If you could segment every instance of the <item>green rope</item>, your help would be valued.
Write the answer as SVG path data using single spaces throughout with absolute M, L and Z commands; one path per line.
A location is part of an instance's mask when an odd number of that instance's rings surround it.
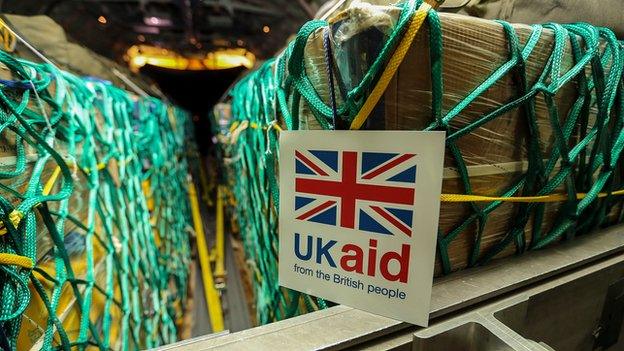
M 460 101 L 445 111 L 442 104 L 444 93 L 442 73 L 444 61 L 442 27 L 437 12 L 431 11 L 427 19 L 431 68 L 432 116 L 424 130 L 442 130 L 447 132 L 446 148 L 459 175 L 461 187 L 465 194 L 473 193 L 467 165 L 458 140 L 484 127 L 487 123 L 514 110 L 520 111 L 521 121 L 526 127 L 527 170 L 497 196 L 538 196 L 552 194 L 562 186 L 569 200 L 561 204 L 551 227 L 545 225 L 545 205 L 540 203 L 515 203 L 513 217 L 503 238 L 491 248 L 483 250 L 482 240 L 488 219 L 504 202 L 498 201 L 484 204 L 466 203 L 468 214 L 449 230 L 438 234 L 438 254 L 444 274 L 453 271 L 448 248 L 463 233 L 474 227 L 476 231 L 467 266 L 483 265 L 513 244 L 518 253 L 545 247 L 562 238 L 567 239 L 622 220 L 624 216 L 624 201 L 616 197 L 597 198 L 600 192 L 611 192 L 623 188 L 621 155 L 624 148 L 624 48 L 610 30 L 583 23 L 533 25 L 529 36 L 523 44 L 510 23 L 498 21 L 507 39 L 508 58 Z M 269 126 L 277 120 L 287 130 L 303 129 L 301 113 L 312 115 L 322 129 L 331 129 L 333 113 L 328 94 L 318 93 L 328 80 L 323 74 L 325 67 L 313 67 L 315 76 L 311 78 L 306 71 L 306 49 L 311 39 L 328 27 L 327 22 L 315 20 L 303 26 L 296 37 L 281 54 L 241 80 L 229 93 L 232 109 L 231 120 L 219 123 L 232 129 L 215 130 L 221 134 L 220 153 L 236 203 L 233 209 L 251 267 L 258 274 L 255 281 L 257 310 L 260 324 L 316 308 L 306 296 L 301 304 L 298 295 L 281 289 L 276 285 L 278 182 L 276 175 L 277 155 L 277 132 Z M 402 35 L 420 1 L 408 1 L 403 4 L 395 26 L 359 83 L 349 91 L 339 90 L 338 118 L 346 122 L 351 121 L 370 92 Z M 513 98 L 467 123 L 456 123 L 456 118 L 480 96 L 502 79 L 512 76 L 517 90 Z M 542 71 L 534 83 L 527 80 L 527 63 L 546 32 L 552 33 L 553 43 Z M 554 133 L 551 140 L 544 140 L 539 130 L 535 102 L 542 98 L 547 107 L 547 122 Z M 577 92 L 568 111 L 559 111 L 555 98 L 561 89 L 573 85 Z M 571 48 L 572 66 L 564 69 L 562 62 Z M 253 122 L 257 127 L 235 130 L 243 121 Z M 528 247 L 525 229 L 532 225 Z M 552 142 L 552 149 L 547 153 L 542 146 Z M 318 299 L 317 308 L 325 308 L 325 302 Z M 577 193 L 588 193 L 582 200 L 577 200 Z
M 0 167 L 0 219 L 8 233 L 0 237 L 0 254 L 9 253 L 27 257 L 36 262 L 33 270 L 0 264 L 0 339 L 14 350 L 36 347 L 44 350 L 77 348 L 118 349 L 124 350 L 150 348 L 176 341 L 186 294 L 190 257 L 189 240 L 186 231 L 190 218 L 185 187 L 188 170 L 185 147 L 190 130 L 190 121 L 186 113 L 151 97 L 135 99 L 128 93 L 105 82 L 76 76 L 45 64 L 38 64 L 15 58 L 0 51 L 0 59 L 13 78 L 0 81 L 0 135 L 3 161 Z M 8 216 L 15 211 L 23 214 L 23 219 L 15 227 Z M 49 194 L 43 190 L 48 183 L 52 186 Z M 55 169 L 60 170 L 60 177 L 54 179 Z

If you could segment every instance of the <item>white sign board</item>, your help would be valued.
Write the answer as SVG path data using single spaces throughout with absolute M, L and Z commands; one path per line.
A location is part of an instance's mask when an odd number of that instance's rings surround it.
M 280 136 L 280 150 L 279 279 L 280 285 L 331 301 L 425 327 L 428 322 L 437 235 L 444 149 L 444 132 L 384 131 L 283 131 Z

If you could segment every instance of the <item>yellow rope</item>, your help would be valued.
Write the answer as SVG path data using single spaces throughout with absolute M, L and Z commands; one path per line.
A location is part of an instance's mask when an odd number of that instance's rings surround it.
M 98 170 L 102 170 L 106 168 L 108 164 L 104 163 L 101 162 L 96 165 L 96 169 Z M 88 174 L 91 172 L 91 169 L 87 168 L 83 168 L 83 171 Z M 131 157 L 129 157 L 129 158 L 125 160 L 121 160 L 120 163 L 126 163 L 130 161 L 131 159 Z
M 31 258 L 25 256 L 8 253 L 0 253 L 0 265 L 12 265 L 21 267 L 31 269 L 35 266 Z M 13 210 L 9 215 L 9 219 L 12 223 L 14 227 L 17 227 L 23 217 L 23 213 L 17 210 Z M 5 226 L 4 228 L 4 223 L 0 222 L 0 235 L 4 235 L 8 232 Z
M 491 202 L 495 201 L 510 202 L 520 202 L 524 203 L 539 202 L 545 203 L 546 202 L 560 202 L 569 200 L 567 194 L 553 194 L 541 196 L 511 197 L 499 197 L 475 195 L 455 194 L 441 194 L 440 198 L 441 202 Z M 624 195 L 624 189 L 611 192 L 610 195 L 615 196 Z M 577 201 L 584 198 L 588 195 L 585 193 L 577 193 Z M 603 198 L 609 195 L 609 193 L 600 193 L 596 196 L 599 198 Z
M 240 121 L 234 121 L 230 127 L 230 133 L 234 132 L 240 123 L 238 122 Z
M 48 195 L 52 189 L 52 188 L 58 177 L 60 175 L 61 169 L 59 166 L 57 166 L 48 180 L 44 186 L 43 191 L 42 190 L 43 195 Z
M 52 189 L 53 186 L 58 178 L 60 174 L 61 170 L 60 166 L 57 166 L 48 180 L 45 184 L 41 194 L 48 195 Z M 96 167 L 98 170 L 102 170 L 108 166 L 104 163 L 98 163 Z M 130 162 L 133 157 L 132 155 L 126 159 L 121 161 L 122 163 L 126 163 Z M 84 168 L 85 173 L 90 173 L 90 170 L 88 168 Z M 74 164 L 71 162 L 67 162 L 68 166 L 72 166 Z
M 45 184 L 42 190 L 42 195 L 48 195 L 51 191 L 59 176 L 61 172 L 60 166 L 56 166 L 52 174 L 48 180 Z M 14 227 L 18 227 L 19 223 L 23 217 L 23 213 L 17 210 L 13 210 L 9 215 L 9 217 Z M 0 220 L 0 235 L 3 235 L 7 233 L 7 229 L 4 227 L 4 223 Z M 107 167 L 105 163 L 100 163 L 96 166 L 99 171 Z M 127 163 L 132 160 L 133 156 L 130 156 L 121 162 Z M 85 168 L 84 171 L 89 174 L 90 170 Z M 74 163 L 68 163 L 70 166 Z
M 13 210 L 9 215 L 9 219 L 15 228 L 16 227 L 17 227 L 23 217 L 23 213 L 21 211 L 17 210 Z M 5 234 L 8 232 L 3 222 L 0 221 L 0 236 Z
M 423 3 L 415 13 L 406 32 L 377 83 L 353 121 L 350 126 L 351 130 L 359 129 L 364 123 L 384 93 L 403 60 L 411 45 L 416 35 L 427 16 L 428 11 L 432 8 L 428 3 Z
M 406 32 L 386 67 L 375 87 L 354 119 L 351 124 L 350 129 L 359 129 L 364 123 L 384 93 L 399 67 L 408 51 L 415 37 L 425 20 L 428 12 L 433 7 L 425 1 L 415 13 Z M 568 196 L 564 194 L 553 194 L 541 196 L 515 197 L 498 197 L 474 195 L 456 194 L 441 194 L 440 199 L 443 202 L 491 202 L 495 201 L 510 202 L 559 202 L 568 200 Z M 611 193 L 611 195 L 624 195 L 624 190 L 619 190 Z M 576 199 L 581 199 L 585 197 L 586 193 L 578 193 Z M 606 197 L 609 193 L 599 193 L 598 198 Z
M 59 176 L 61 172 L 61 167 L 57 166 L 48 180 L 45 184 L 42 190 L 42 195 L 48 195 L 52 189 Z M 23 213 L 17 210 L 13 210 L 9 215 L 9 218 L 14 227 L 17 227 L 23 217 Z M 5 234 L 8 232 L 2 221 L 0 221 L 0 236 Z M 102 163 L 97 164 L 97 169 L 100 170 L 106 168 L 106 164 Z M 130 156 L 121 162 L 127 163 L 132 160 L 133 156 Z M 86 174 L 91 170 L 85 169 Z M 0 259 L 0 265 L 2 262 Z
M 0 19 L 0 38 L 2 39 L 4 50 L 9 52 L 13 52 L 15 48 L 17 40 L 16 39 L 15 35 L 10 31 L 8 27 L 4 21 Z
M 32 259 L 25 256 L 8 253 L 0 253 L 0 265 L 12 265 L 30 269 L 34 268 L 34 263 Z M 60 174 L 61 170 L 59 166 L 57 166 L 44 186 L 42 191 L 44 195 L 49 194 L 56 180 Z M 9 215 L 9 219 L 15 228 L 18 226 L 23 217 L 23 213 L 18 210 L 13 210 Z M 3 222 L 0 221 L 0 236 L 6 234 L 8 231 Z
M 61 170 L 60 166 L 56 166 L 56 167 L 47 182 L 46 182 L 42 191 L 43 195 L 48 195 L 52 189 L 53 186 L 58 178 L 60 174 Z M 97 170 L 102 170 L 106 168 L 107 164 L 101 162 L 96 165 Z M 121 164 L 126 164 L 130 162 L 134 157 L 134 155 L 132 155 L 123 160 L 120 161 Z M 83 171 L 88 174 L 92 171 L 87 168 L 83 168 Z M 67 165 L 70 166 L 76 165 L 72 162 L 68 162 Z
M 0 253 L 0 265 L 10 265 L 17 266 L 29 269 L 32 269 L 34 266 L 33 260 L 25 256 L 8 253 Z

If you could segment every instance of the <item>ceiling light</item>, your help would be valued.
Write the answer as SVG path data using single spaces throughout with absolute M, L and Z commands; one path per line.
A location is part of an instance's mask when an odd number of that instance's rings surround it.
M 148 16 L 143 19 L 145 24 L 148 25 L 153 26 L 168 27 L 172 25 L 172 21 L 170 18 L 166 18 L 161 16 Z
M 98 18 L 98 22 L 102 24 L 106 24 L 107 22 L 107 21 L 106 17 L 105 17 L 101 15 Z
M 165 68 L 183 70 L 212 70 L 225 69 L 242 66 L 249 68 L 253 68 L 255 61 L 255 56 L 244 49 L 223 49 L 214 51 L 204 55 L 192 55 L 188 56 L 158 47 L 143 44 L 141 45 L 134 45 L 128 49 L 125 56 L 132 71 L 138 72 L 141 67 L 145 65 L 151 65 Z
M 270 31 L 270 27 L 268 25 L 264 25 L 266 26 L 263 26 L 262 31 L 265 33 L 269 33 Z

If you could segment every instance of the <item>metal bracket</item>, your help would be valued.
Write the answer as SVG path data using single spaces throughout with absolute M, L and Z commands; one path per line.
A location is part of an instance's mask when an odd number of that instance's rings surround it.
M 598 326 L 594 332 L 595 341 L 593 350 L 604 350 L 617 343 L 624 319 L 624 277 L 610 285 L 607 291 L 606 298 L 603 306 L 602 315 Z

